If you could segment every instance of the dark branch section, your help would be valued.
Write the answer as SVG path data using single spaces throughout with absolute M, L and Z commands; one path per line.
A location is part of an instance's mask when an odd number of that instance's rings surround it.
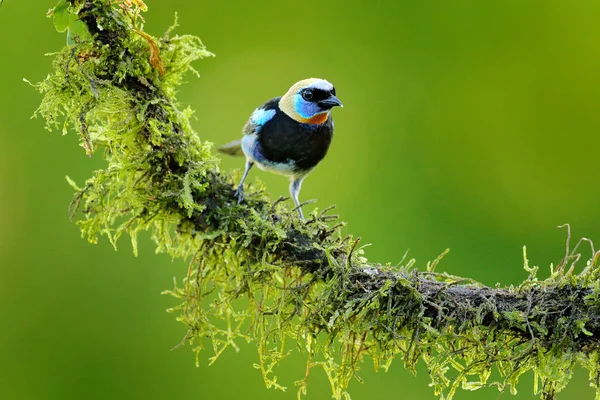
M 178 108 L 174 90 L 192 61 L 209 54 L 194 37 L 153 38 L 143 32 L 137 23 L 139 1 L 67 0 L 94 39 L 63 51 L 55 65 L 57 73 L 39 86 L 46 97 L 40 111 L 52 126 L 57 115 L 65 115 L 69 123 L 92 133 L 96 146 L 105 147 L 109 168 L 98 172 L 75 194 L 74 207 L 82 206 L 81 230 L 92 240 L 101 232 L 115 242 L 121 233 L 130 233 L 135 245 L 138 230 L 150 230 L 160 250 L 192 260 L 182 287 L 175 287 L 170 293 L 182 300 L 179 319 L 190 328 L 184 341 L 196 344 L 199 352 L 206 337 L 213 339 L 220 351 L 249 333 L 258 344 L 261 369 L 267 386 L 280 387 L 272 377 L 274 367 L 285 352 L 269 345 L 291 336 L 308 354 L 307 371 L 318 363 L 329 375 L 336 398 L 344 398 L 349 381 L 356 377 L 361 357 L 370 356 L 378 366 L 387 366 L 397 356 L 403 357 L 405 366 L 413 371 L 418 360 L 426 362 L 435 392 L 451 398 L 457 388 L 473 389 L 492 384 L 503 390 L 513 391 L 520 375 L 533 370 L 543 398 L 552 398 L 569 382 L 575 362 L 590 370 L 591 384 L 598 389 L 600 317 L 598 253 L 578 275 L 566 266 L 575 256 L 569 255 L 547 280 L 539 280 L 533 268 L 528 279 L 516 288 L 489 288 L 466 279 L 412 269 L 412 261 L 398 269 L 367 262 L 353 237 L 341 237 L 327 209 L 302 221 L 282 201 L 272 202 L 258 189 L 241 206 L 236 203 L 231 177 L 220 172 L 207 144 L 202 143 L 190 127 L 187 113 Z M 251 308 L 236 312 L 235 300 L 245 296 Z M 493 367 L 503 379 L 499 382 L 487 382 Z M 159 49 L 166 73 L 162 74 L 156 63 Z M 215 319 L 237 327 L 235 332 L 225 330 Z M 118 102 L 124 106 L 109 113 L 102 110 Z M 306 389 L 306 379 L 297 383 L 303 393 Z M 114 115 L 122 111 L 122 118 L 115 122 Z
M 482 287 L 452 286 L 448 284 L 425 280 L 419 283 L 419 290 L 423 295 L 425 307 L 424 316 L 434 321 L 434 328 L 442 320 L 466 321 L 470 320 L 477 321 L 481 326 L 494 327 L 504 330 L 510 330 L 523 339 L 536 341 L 544 347 L 549 348 L 568 337 L 575 339 L 576 330 L 564 330 L 564 320 L 577 321 L 587 320 L 586 328 L 592 335 L 583 335 L 575 342 L 577 351 L 583 351 L 595 342 L 597 344 L 600 333 L 600 321 L 597 310 L 591 309 L 587 298 L 594 295 L 592 291 L 570 286 L 559 289 L 555 287 L 548 288 L 534 287 L 518 292 Z M 516 312 L 522 317 L 520 322 L 506 316 Z

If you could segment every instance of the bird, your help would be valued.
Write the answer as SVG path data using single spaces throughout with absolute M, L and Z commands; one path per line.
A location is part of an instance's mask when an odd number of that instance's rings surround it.
M 244 183 L 251 168 L 255 165 L 262 170 L 286 176 L 290 179 L 289 192 L 295 204 L 299 217 L 304 220 L 299 198 L 302 182 L 306 177 L 326 155 L 332 141 L 334 126 L 331 111 L 335 106 L 343 107 L 342 103 L 336 96 L 335 87 L 325 79 L 309 78 L 298 81 L 282 96 L 273 98 L 254 110 L 242 130 L 242 138 L 219 147 L 218 152 L 235 156 L 246 156 L 245 169 L 240 182 L 234 194 L 240 204 L 244 199 Z

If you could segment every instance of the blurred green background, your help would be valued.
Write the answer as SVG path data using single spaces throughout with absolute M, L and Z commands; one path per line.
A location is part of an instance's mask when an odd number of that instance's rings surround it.
M 350 2 L 341 0 L 290 2 L 205 2 L 148 0 L 147 31 L 160 35 L 179 11 L 181 33 L 196 33 L 218 57 L 197 63 L 202 79 L 191 77 L 180 93 L 182 103 L 197 110 L 195 127 L 203 139 L 222 144 L 236 138 L 251 111 L 265 100 L 285 92 L 292 83 L 307 76 L 323 77 L 334 83 L 345 108 L 335 110 L 336 134 L 329 155 L 305 182 L 302 199 L 318 198 L 318 208 L 334 204 L 352 233 L 373 244 L 366 253 L 372 261 L 397 263 L 408 248 L 421 268 L 448 247 L 452 250 L 437 269 L 474 278 L 488 284 L 517 285 L 523 278 L 521 246 L 528 245 L 530 262 L 545 267 L 563 257 L 566 232 L 556 225 L 571 222 L 574 237 L 588 236 L 600 245 L 598 163 L 600 116 L 600 4 L 596 1 L 410 1 Z M 68 174 L 80 183 L 103 164 L 100 154 L 87 158 L 73 133 L 65 137 L 44 131 L 42 120 L 30 119 L 41 98 L 22 78 L 39 81 L 50 71 L 50 58 L 43 55 L 61 48 L 66 40 L 43 15 L 55 2 L 6 0 L 0 13 L 0 399 L 216 398 L 294 399 L 293 380 L 303 377 L 303 356 L 294 356 L 280 369 L 280 382 L 290 387 L 286 393 L 265 389 L 259 372 L 251 368 L 257 354 L 251 345 L 241 344 L 241 353 L 227 352 L 211 368 L 207 367 L 208 351 L 201 354 L 199 369 L 189 347 L 170 352 L 186 332 L 165 309 L 177 303 L 159 293 L 185 274 L 185 263 L 154 255 L 150 240 L 142 241 L 140 257 L 134 258 L 125 239 L 118 254 L 103 240 L 97 246 L 85 242 L 66 214 L 72 191 L 63 178 Z M 389 372 L 374 374 L 368 362 L 361 371 L 366 383 L 351 385 L 352 399 L 434 399 L 424 368 L 414 377 L 404 370 L 399 358 Z M 560 398 L 593 398 L 584 373 L 580 369 Z M 329 388 L 321 371 L 313 370 L 307 399 L 330 399 Z M 286 179 L 254 170 L 251 175 L 265 181 L 274 197 L 288 192 Z M 496 399 L 499 392 L 488 389 L 475 392 L 459 392 L 456 399 Z M 517 399 L 534 399 L 530 375 L 522 381 Z M 223 169 L 241 168 L 241 159 L 226 159 Z

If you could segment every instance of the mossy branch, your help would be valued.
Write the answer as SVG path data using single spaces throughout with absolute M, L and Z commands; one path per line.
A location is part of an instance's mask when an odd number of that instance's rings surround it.
M 363 357 L 371 357 L 376 367 L 387 369 L 396 355 L 402 358 L 407 369 L 414 370 L 419 359 L 426 362 L 435 392 L 448 400 L 459 387 L 471 390 L 490 385 L 513 392 L 520 375 L 531 370 L 535 375 L 535 391 L 549 400 L 567 384 L 577 362 L 590 372 L 590 382 L 600 399 L 599 369 L 600 329 L 600 252 L 594 253 L 580 273 L 574 273 L 575 250 L 543 281 L 524 259 L 529 278 L 517 287 L 489 288 L 467 279 L 434 272 L 438 259 L 421 272 L 413 268 L 413 259 L 394 267 L 367 262 L 356 239 L 338 234 L 340 225 L 330 209 L 315 211 L 303 222 L 283 199 L 272 202 L 261 188 L 250 192 L 244 204 L 236 204 L 232 177 L 220 171 L 210 143 L 201 141 L 190 125 L 191 109 L 180 109 L 175 91 L 194 60 L 211 56 L 196 36 L 173 36 L 171 28 L 159 39 L 144 32 L 140 12 L 147 8 L 141 0 L 62 0 L 50 15 L 64 22 L 72 43 L 54 55 L 54 71 L 36 87 L 45 95 L 38 113 L 46 119 L 48 127 L 78 132 L 87 154 L 102 152 L 108 167 L 95 171 L 81 188 L 69 179 L 75 191 L 70 213 L 77 218 L 84 236 L 94 243 L 103 234 L 115 245 L 120 236 L 127 232 L 136 250 L 138 232 L 148 229 L 159 250 L 189 261 L 188 273 L 168 292 L 182 301 L 172 310 L 189 329 L 182 343 L 194 345 L 197 356 L 207 343 L 215 350 L 213 359 L 241 339 L 257 343 L 260 369 L 268 386 L 282 388 L 273 373 L 279 361 L 294 349 L 307 353 L 306 377 L 296 383 L 300 394 L 305 393 L 308 374 L 315 365 L 323 368 L 330 379 L 334 398 L 346 397 L 348 384 L 358 373 Z M 75 24 L 83 22 L 86 31 L 79 36 Z M 494 368 L 499 374 L 496 382 L 488 381 Z

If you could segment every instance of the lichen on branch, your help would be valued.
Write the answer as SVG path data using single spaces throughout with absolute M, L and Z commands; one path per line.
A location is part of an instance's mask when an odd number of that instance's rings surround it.
M 470 280 L 433 271 L 439 260 L 429 264 L 425 271 L 416 270 L 412 259 L 394 267 L 367 262 L 356 238 L 339 235 L 340 224 L 330 208 L 315 212 L 302 222 L 284 199 L 272 201 L 261 186 L 255 184 L 242 205 L 233 197 L 233 177 L 220 171 L 210 143 L 201 140 L 190 124 L 191 109 L 181 107 L 175 93 L 194 61 L 212 56 L 196 36 L 174 35 L 172 26 L 159 38 L 144 32 L 141 12 L 147 8 L 141 0 L 61 0 L 51 14 L 70 35 L 69 44 L 54 56 L 53 72 L 36 86 L 44 96 L 37 114 L 46 119 L 48 128 L 77 133 L 87 154 L 105 158 L 106 168 L 95 171 L 81 186 L 68 179 L 75 192 L 70 211 L 87 239 L 95 243 L 104 234 L 115 247 L 120 236 L 128 234 L 136 252 L 138 232 L 148 230 L 158 249 L 188 262 L 188 269 L 168 292 L 182 302 L 171 310 L 189 329 L 181 343 L 193 346 L 198 361 L 206 344 L 212 348 L 211 363 L 226 349 L 244 340 L 256 344 L 259 368 L 268 387 L 284 388 L 276 378 L 277 365 L 290 351 L 303 351 L 307 354 L 306 375 L 296 383 L 299 395 L 307 392 L 307 376 L 315 366 L 324 369 L 336 399 L 348 397 L 347 386 L 357 378 L 364 357 L 372 358 L 376 369 L 388 369 L 394 359 L 401 358 L 412 372 L 420 359 L 427 365 L 435 393 L 449 400 L 458 388 L 472 390 L 488 385 L 514 393 L 520 375 L 533 370 L 536 392 L 546 399 L 553 398 L 568 382 L 577 363 L 589 371 L 591 383 L 600 399 L 599 369 L 600 323 L 600 280 L 598 264 L 600 253 L 594 253 L 580 273 L 574 273 L 575 253 L 567 250 L 567 256 L 544 281 L 537 278 L 537 269 L 524 264 L 530 276 L 517 287 L 489 288 Z M 498 371 L 498 380 L 490 382 L 492 370 Z

